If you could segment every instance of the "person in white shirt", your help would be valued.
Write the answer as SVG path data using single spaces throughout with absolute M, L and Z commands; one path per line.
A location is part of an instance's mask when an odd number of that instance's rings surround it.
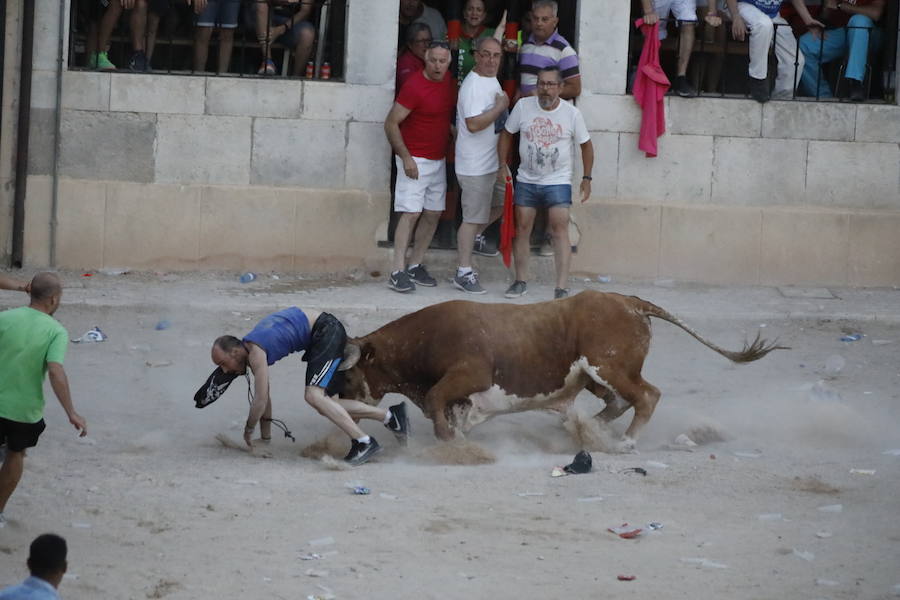
M 462 193 L 461 201 L 463 216 L 457 235 L 459 263 L 453 282 L 454 286 L 468 293 L 480 294 L 485 293 L 471 264 L 473 249 L 485 254 L 483 230 L 502 215 L 504 187 L 495 177 L 498 168 L 497 141 L 506 116 L 509 102 L 496 77 L 503 55 L 500 43 L 492 37 L 481 37 L 475 43 L 475 67 L 465 78 L 458 94 L 457 109 L 457 137 L 455 149 L 455 169 Z
M 505 181 L 510 172 L 505 162 L 509 152 L 514 134 L 520 132 L 519 154 L 521 162 L 517 173 L 515 190 L 516 230 L 513 247 L 516 278 L 504 295 L 508 298 L 519 297 L 526 293 L 530 250 L 529 239 L 537 208 L 548 207 L 548 222 L 552 237 L 557 280 L 553 298 L 564 298 L 569 294 L 567 286 L 571 249 L 568 231 L 569 215 L 572 198 L 571 182 L 572 176 L 573 142 L 580 145 L 584 174 L 580 187 L 581 202 L 585 202 L 591 195 L 591 175 L 594 159 L 592 143 L 581 112 L 571 104 L 559 99 L 563 81 L 558 67 L 545 67 L 538 72 L 537 95 L 521 99 L 514 107 L 506 123 L 498 144 L 498 156 L 501 164 L 497 178 Z

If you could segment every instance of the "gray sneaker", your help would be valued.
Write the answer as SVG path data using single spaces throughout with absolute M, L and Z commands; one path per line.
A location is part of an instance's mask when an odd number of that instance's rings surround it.
M 506 291 L 504 295 L 507 298 L 517 298 L 522 296 L 527 293 L 527 285 L 525 281 L 516 280 Z
M 344 459 L 344 461 L 353 466 L 357 466 L 369 461 L 374 455 L 381 451 L 381 447 L 375 439 L 370 437 L 370 441 L 365 444 L 353 439 L 351 449 Z
M 411 279 L 409 275 L 406 271 L 398 271 L 391 274 L 389 278 L 388 287 L 398 292 L 403 293 L 415 291 L 416 287 L 415 283 Z
M 484 235 L 478 235 L 475 239 L 473 247 L 473 254 L 490 257 L 496 256 L 499 254 L 499 250 L 495 245 L 488 241 Z
M 569 290 L 564 288 L 555 288 L 554 293 L 554 299 L 560 299 L 565 298 L 569 296 Z
M 421 285 L 427 287 L 435 287 L 437 283 L 436 279 L 429 274 L 423 264 L 419 264 L 414 267 L 406 269 L 406 272 L 411 280 L 417 285 Z
M 465 292 L 473 294 L 483 294 L 487 291 L 483 289 L 478 280 L 478 276 L 475 271 L 471 271 L 464 275 L 456 275 L 452 280 L 453 285 L 457 288 Z

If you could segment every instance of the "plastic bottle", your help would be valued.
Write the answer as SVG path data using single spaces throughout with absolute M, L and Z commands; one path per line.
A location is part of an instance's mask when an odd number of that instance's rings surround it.
M 314 65 L 313 61 L 308 61 L 305 68 L 305 77 L 308 78 L 313 78 L 314 76 Z
M 320 78 L 324 80 L 330 79 L 331 75 L 331 68 L 330 63 L 326 61 L 322 64 L 320 72 Z
M 240 282 L 243 283 L 248 283 L 255 280 L 257 276 L 256 275 L 255 273 L 251 272 L 246 272 L 240 276 Z

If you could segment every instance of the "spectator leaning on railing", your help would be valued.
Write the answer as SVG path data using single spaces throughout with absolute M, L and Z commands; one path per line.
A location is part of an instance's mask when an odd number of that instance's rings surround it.
M 194 42 L 194 70 L 198 72 L 206 71 L 209 44 L 212 34 L 213 28 L 218 28 L 218 48 L 217 73 L 223 73 L 228 71 L 233 47 L 234 32 L 238 24 L 240 9 L 240 0 L 195 0 L 195 10 L 197 10 L 202 2 L 207 2 L 197 17 Z
M 869 52 L 881 46 L 881 31 L 876 26 L 884 12 L 885 0 L 825 0 L 817 19 L 827 24 L 825 30 L 814 27 L 800 37 L 800 48 L 805 59 L 799 90 L 806 94 L 830 99 L 833 95 L 831 87 L 821 72 L 820 65 L 847 56 L 847 63 L 844 75 L 849 83 L 849 98 L 857 103 L 866 99 L 866 93 L 863 83 Z
M 804 67 L 804 58 L 797 48 L 797 44 L 790 26 L 778 13 L 784 0 L 726 0 L 728 12 L 732 19 L 732 34 L 736 40 L 743 41 L 749 32 L 749 48 L 750 62 L 749 71 L 751 96 L 760 103 L 767 102 L 770 98 L 768 79 L 768 52 L 774 40 L 777 70 L 774 92 L 775 98 L 790 98 L 793 94 L 795 83 Z M 806 25 L 824 27 L 819 21 L 813 19 L 802 0 L 792 0 L 793 6 Z M 795 56 L 798 63 L 796 75 L 794 67 Z
M 298 77 L 303 75 L 315 40 L 315 28 L 310 19 L 314 5 L 314 0 L 286 0 L 272 1 L 269 7 L 270 0 L 253 0 L 246 5 L 245 17 L 248 27 L 255 31 L 264 58 L 256 74 L 261 75 L 276 75 L 276 70 L 271 51 L 273 44 L 278 44 L 291 50 L 294 54 L 293 76 Z

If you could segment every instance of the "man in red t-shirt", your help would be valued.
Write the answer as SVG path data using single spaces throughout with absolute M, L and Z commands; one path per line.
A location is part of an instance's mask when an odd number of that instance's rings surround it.
M 417 284 L 429 287 L 436 286 L 436 281 L 421 262 L 434 234 L 440 216 L 445 207 L 446 179 L 445 159 L 451 136 L 451 121 L 455 107 L 457 85 L 448 72 L 451 56 L 447 42 L 436 41 L 431 43 L 425 55 L 425 69 L 410 76 L 401 89 L 384 125 L 387 137 L 395 153 L 398 173 L 395 192 L 395 211 L 401 213 L 394 234 L 393 270 L 389 278 L 389 287 L 399 292 L 413 292 Z M 408 266 L 405 257 L 411 233 L 418 222 L 415 241 Z

